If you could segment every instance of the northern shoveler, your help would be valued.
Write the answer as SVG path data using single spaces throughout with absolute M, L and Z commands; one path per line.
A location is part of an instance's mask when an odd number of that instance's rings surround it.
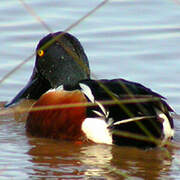
M 7 107 L 12 106 L 23 99 L 36 99 L 37 101 L 33 106 L 34 108 L 42 106 L 44 107 L 48 106 L 55 107 L 47 109 L 35 111 L 31 111 L 28 116 L 26 124 L 26 131 L 33 135 L 61 139 L 82 140 L 84 141 L 89 140 L 98 143 L 114 144 L 121 145 L 143 147 L 154 147 L 172 139 L 174 135 L 174 129 L 173 120 L 170 113 L 173 111 L 162 96 L 140 84 L 122 79 L 104 80 L 94 80 L 90 79 L 90 73 L 88 59 L 79 41 L 73 36 L 64 32 L 56 32 L 48 35 L 41 40 L 38 45 L 36 51 L 36 61 L 32 75 L 28 83 L 12 101 L 5 106 Z M 81 103 L 86 104 L 89 102 L 93 103 L 84 107 Z M 56 105 L 66 105 L 61 109 Z M 78 106 L 73 106 L 75 104 Z

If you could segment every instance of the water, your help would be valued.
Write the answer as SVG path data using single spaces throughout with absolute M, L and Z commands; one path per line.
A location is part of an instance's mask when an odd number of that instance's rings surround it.
M 180 113 L 180 86 L 179 82 L 180 66 L 180 53 L 179 49 L 180 45 L 180 5 L 170 0 L 151 0 L 121 1 L 115 0 L 107 3 L 92 15 L 70 30 L 82 43 L 89 58 L 93 78 L 115 78 L 119 77 L 134 81 L 137 81 L 164 95 L 177 113 Z M 46 139 L 29 137 L 26 133 L 24 127 L 25 122 L 15 121 L 13 116 L 9 115 L 0 117 L 0 179 L 41 179 L 45 178 L 64 179 L 126 179 L 127 176 L 133 179 L 180 179 L 180 150 L 173 148 L 168 149 L 168 153 L 165 149 L 157 149 L 145 151 L 134 148 L 129 148 L 94 144 L 92 145 L 81 145 L 70 142 L 62 142 Z M 39 40 L 49 32 L 32 14 L 32 10 L 53 32 L 64 30 L 100 3 L 98 0 L 75 1 L 57 0 L 46 0 L 46 2 L 39 0 L 31 0 L 28 4 L 32 9 L 26 9 L 20 1 L 13 1 L 7 0 L 1 2 L 0 9 L 0 30 L 1 34 L 0 39 L 1 44 L 0 53 L 0 76 L 1 78 L 21 62 L 32 55 Z M 25 84 L 31 74 L 34 61 L 34 56 L 31 60 L 7 79 L 0 86 L 0 101 L 6 101 L 11 99 Z M 175 119 L 176 131 L 175 141 L 180 142 L 179 129 L 180 121 Z

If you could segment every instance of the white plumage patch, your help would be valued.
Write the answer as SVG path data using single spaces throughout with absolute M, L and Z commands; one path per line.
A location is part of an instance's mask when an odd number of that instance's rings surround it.
M 61 85 L 57 87 L 56 90 L 64 90 L 64 86 L 62 85 Z
M 157 109 L 156 108 L 156 112 L 159 118 L 162 119 L 163 119 L 163 124 L 162 122 L 163 128 L 164 140 L 168 140 L 170 138 L 174 136 L 174 129 L 172 129 L 168 118 L 167 117 L 163 112 Z
M 90 101 L 94 103 L 95 99 L 94 101 L 94 97 L 90 88 L 86 85 L 82 83 L 79 84 L 82 90 L 81 91 L 88 97 Z
M 44 94 L 51 92 L 55 92 L 56 91 L 55 87 L 54 89 L 50 89 L 46 92 Z
M 100 117 L 96 118 L 86 118 L 83 122 L 81 127 L 83 132 L 84 132 L 88 139 L 96 143 L 112 144 L 112 136 L 108 128 L 108 124 L 106 123 L 104 119 L 108 117 L 109 113 L 109 111 L 108 113 L 100 102 L 96 101 L 93 95 L 91 90 L 86 84 L 80 83 L 81 90 L 87 97 L 91 102 L 97 104 L 101 110 L 103 112 L 101 112 L 94 110 L 92 111 Z
M 64 89 L 63 85 L 60 86 L 56 88 L 50 89 L 45 93 L 52 92 L 54 92 L 58 90 L 58 91 L 63 90 L 64 90 Z
M 91 102 L 97 104 L 101 110 L 103 112 L 101 112 L 94 110 L 93 111 L 94 113 L 101 117 L 103 117 L 108 118 L 109 114 L 109 113 L 100 102 L 96 101 L 94 97 L 90 88 L 86 84 L 80 83 L 81 90 L 87 97 Z
M 107 126 L 108 126 L 106 122 L 105 123 L 104 119 L 100 118 L 87 118 L 83 121 L 82 126 L 82 131 L 86 134 L 87 138 L 96 143 L 112 144 L 112 135 L 108 129 Z

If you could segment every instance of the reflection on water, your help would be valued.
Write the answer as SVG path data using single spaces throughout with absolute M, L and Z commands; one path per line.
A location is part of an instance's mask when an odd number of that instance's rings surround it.
M 109 172 L 108 167 L 112 167 L 110 165 L 110 163 L 112 159 L 113 158 L 111 153 L 112 147 L 113 146 L 105 145 L 92 145 L 90 146 L 82 147 L 81 150 L 82 155 L 81 158 L 80 157 L 82 163 L 88 167 L 86 170 L 85 175 L 90 177 L 91 176 L 95 177 L 102 176 L 108 176 L 109 174 Z
M 0 166 L 1 172 L 0 176 L 4 179 L 15 178 L 21 178 L 25 179 L 30 178 L 40 178 L 44 177 L 49 178 L 77 178 L 82 179 L 86 178 L 105 179 L 120 179 L 118 178 L 126 179 L 127 177 L 143 179 L 157 179 L 161 178 L 163 179 L 168 176 L 173 172 L 173 177 L 179 177 L 179 167 L 180 163 L 179 159 L 180 155 L 178 151 L 174 149 L 162 149 L 160 148 L 147 150 L 143 150 L 135 148 L 114 146 L 99 144 L 84 144 L 84 145 L 66 141 L 59 141 L 43 138 L 32 137 L 26 134 L 24 128 L 25 122 L 21 121 L 18 122 L 13 119 L 13 116 L 5 117 L 1 117 L 0 130 L 0 150 L 1 154 L 0 159 Z
M 144 179 L 158 179 L 159 177 L 163 177 L 163 174 L 167 174 L 170 172 L 170 168 L 172 163 L 172 159 L 170 155 L 171 151 L 168 151 L 168 152 L 164 149 L 158 149 L 146 151 L 142 151 L 137 149 L 129 149 L 124 148 L 123 150 L 118 153 L 119 150 L 114 151 L 113 162 L 116 166 L 117 168 L 121 163 L 122 169 L 126 169 L 126 172 L 132 177 L 140 177 Z M 120 158 L 118 158 L 118 157 L 120 153 Z
M 156 0 L 138 0 L 136 1 L 111 1 L 70 31 L 74 35 L 78 37 L 82 43 L 88 56 L 93 75 L 93 78 L 111 78 L 120 77 L 140 82 L 167 97 L 168 101 L 178 114 L 180 111 L 180 87 L 179 83 L 180 63 L 179 59 L 180 55 L 180 35 L 179 31 L 180 23 L 180 7 L 172 1 Z M 18 115 L 15 119 L 13 114 L 0 116 L 0 179 L 9 179 L 54 178 L 85 179 L 89 178 L 100 179 L 126 179 L 129 175 L 133 179 L 180 179 L 180 151 L 174 148 L 168 149 L 168 153 L 165 149 L 156 149 L 147 151 L 131 148 L 92 144 L 80 145 L 69 142 L 60 142 L 48 139 L 38 138 L 34 138 L 27 135 L 24 128 L 25 122 L 21 117 L 21 121 L 17 121 Z M 50 32 L 34 17 L 30 14 L 20 2 L 7 0 L 1 2 L 0 9 L 0 29 L 1 33 L 0 40 L 1 44 L 0 53 L 0 77 L 4 76 L 18 64 L 28 57 L 33 54 L 38 40 Z M 54 31 L 64 30 L 84 15 L 98 4 L 99 0 L 74 1 L 60 0 L 47 0 L 46 2 L 39 0 L 31 0 L 28 4 L 39 17 Z M 34 61 L 34 56 L 32 59 L 0 85 L 0 101 L 5 101 L 9 100 L 26 84 L 31 74 Z M 179 130 L 180 121 L 175 119 L 176 133 L 175 141 L 180 142 Z
M 30 157 L 29 161 L 32 163 L 32 167 L 28 167 L 33 169 L 32 173 L 28 173 L 30 177 L 49 177 L 72 178 L 78 177 L 81 178 L 90 177 L 99 178 L 103 177 L 107 178 L 120 177 L 138 177 L 144 179 L 157 179 L 164 176 L 164 174 L 169 174 L 173 158 L 169 155 L 173 153 L 172 149 L 167 152 L 165 149 L 158 149 L 146 151 L 141 150 L 134 148 L 119 147 L 106 145 L 78 145 L 74 143 L 70 142 L 58 142 L 53 140 L 37 138 L 33 138 L 29 137 L 28 142 L 31 148 L 27 153 Z

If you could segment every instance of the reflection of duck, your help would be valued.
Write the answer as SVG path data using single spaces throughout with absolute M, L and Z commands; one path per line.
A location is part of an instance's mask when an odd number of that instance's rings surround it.
M 37 47 L 37 53 L 35 66 L 30 80 L 26 86 L 6 107 L 14 105 L 21 99 L 39 99 L 33 107 L 36 108 L 41 106 L 45 106 L 71 104 L 79 105 L 75 107 L 47 109 L 42 111 L 33 111 L 29 114 L 26 125 L 27 131 L 34 135 L 62 139 L 75 139 L 82 140 L 82 136 L 92 141 L 99 143 L 126 145 L 133 145 L 143 147 L 156 146 L 157 142 L 153 142 L 154 138 L 164 141 L 171 139 L 174 133 L 173 121 L 169 113 L 172 110 L 164 100 L 162 96 L 139 84 L 121 79 L 107 80 L 90 80 L 90 74 L 88 60 L 80 43 L 75 37 L 67 33 L 58 32 L 53 34 L 49 34 L 40 41 Z M 81 105 L 88 102 L 93 103 L 93 106 L 87 107 Z M 111 104 L 102 105 L 102 100 L 109 104 L 109 100 Z M 146 138 L 139 140 L 137 135 Z
M 172 159 L 172 154 L 173 149 L 168 148 L 168 152 L 167 149 L 158 148 L 146 151 L 139 149 L 126 147 L 120 148 L 116 146 L 113 146 L 111 151 L 112 155 L 113 156 L 110 165 L 111 163 L 112 170 L 114 167 L 115 174 L 116 172 L 115 170 L 119 171 L 120 173 L 123 172 L 122 176 L 123 175 L 131 177 L 133 179 L 154 179 L 152 180 L 159 179 L 166 179 L 171 173 L 173 157 Z
M 146 151 L 140 149 L 129 147 L 108 146 L 104 145 L 93 145 L 89 146 L 81 147 L 81 153 L 84 153 L 81 156 L 81 161 L 83 164 L 87 164 L 90 168 L 86 170 L 85 175 L 95 175 L 97 176 L 101 174 L 106 175 L 116 176 L 117 179 L 128 179 L 128 177 L 134 179 L 138 178 L 147 179 L 158 179 L 162 177 L 167 177 L 170 172 L 172 161 L 170 154 L 172 154 L 173 149 L 169 149 L 168 153 L 166 149 L 157 149 Z
M 37 138 L 29 138 L 29 143 L 32 147 L 27 153 L 29 156 L 29 161 L 33 164 L 29 168 L 33 170 L 31 176 L 32 177 L 50 178 L 54 177 L 54 178 L 85 179 L 91 178 L 94 179 L 129 179 L 126 177 L 130 177 L 130 179 L 163 179 L 163 177 L 167 177 L 171 174 L 172 162 L 173 159 L 168 155 L 167 151 L 157 148 L 153 150 L 146 151 L 136 148 L 112 146 L 101 144 L 94 144 L 78 145 L 74 143 L 67 141 L 61 141 L 59 142 L 47 139 Z M 171 154 L 173 152 L 168 152 Z
M 83 177 L 84 173 L 83 168 L 84 170 L 84 167 L 80 161 L 78 156 L 80 152 L 80 146 L 73 143 L 69 143 L 69 141 L 63 141 L 59 142 L 51 140 L 52 139 L 34 138 L 29 138 L 29 143 L 32 147 L 31 148 L 27 153 L 29 156 L 29 160 L 32 164 L 32 166 L 28 168 L 32 170 L 32 174 L 28 174 L 31 178 L 29 179 L 32 179 L 32 177 L 39 178 L 51 179 L 52 178 L 56 179 L 61 178 L 59 179 L 69 178 L 67 179 L 79 178 Z
M 80 159 L 81 163 L 82 163 L 87 166 L 87 168 L 85 172 L 83 173 L 87 176 L 92 176 L 96 177 L 101 176 L 109 176 L 109 172 L 107 172 L 107 170 L 110 166 L 111 168 L 111 162 L 113 157 L 112 156 L 112 146 L 110 146 L 103 144 L 97 144 L 93 145 L 85 146 L 81 147 L 81 154 Z M 109 179 L 111 178 L 106 178 Z

